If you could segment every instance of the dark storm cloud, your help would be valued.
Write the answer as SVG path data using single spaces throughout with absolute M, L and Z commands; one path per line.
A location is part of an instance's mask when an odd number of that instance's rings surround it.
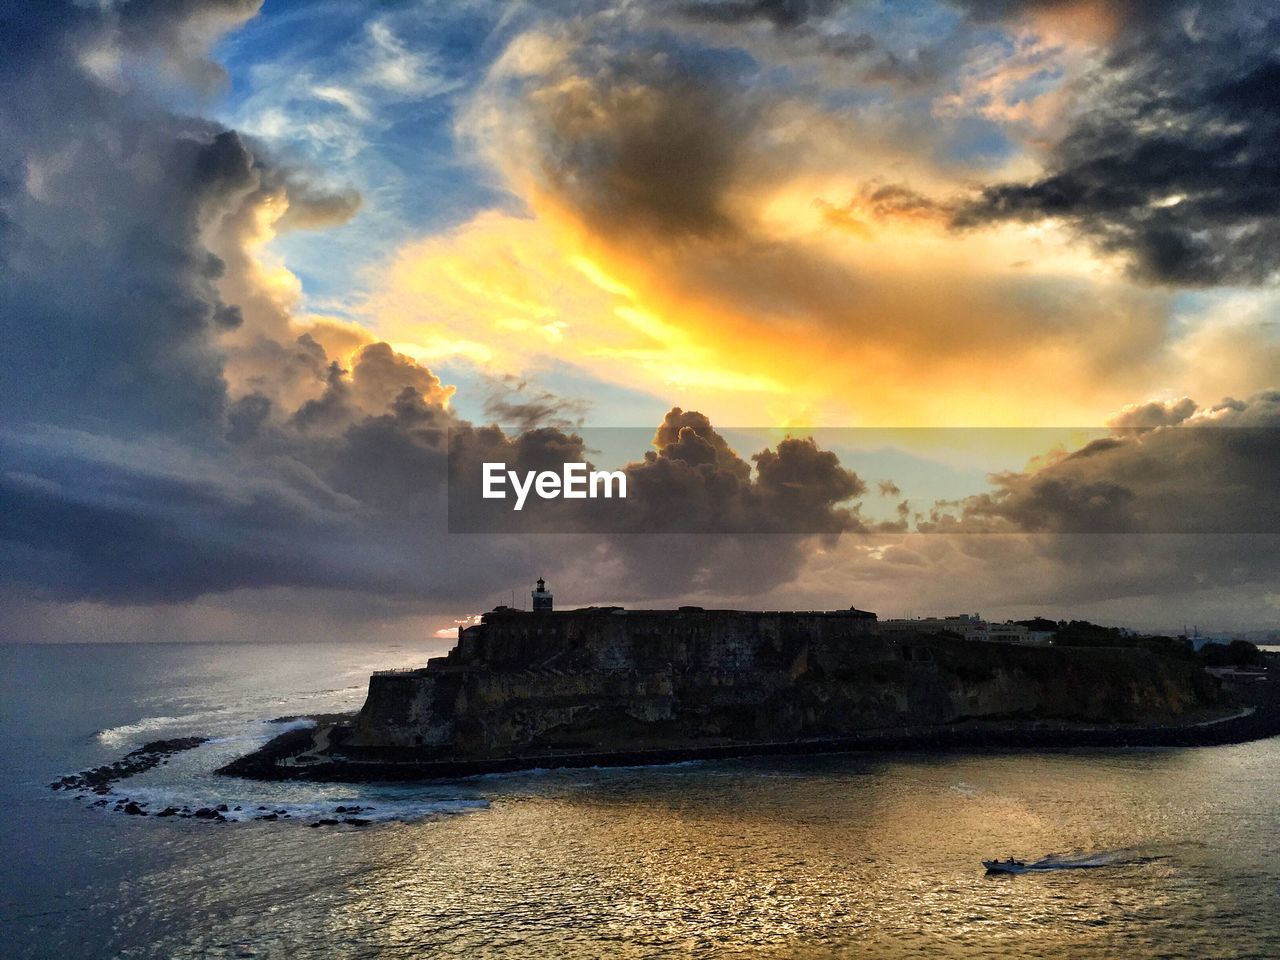
M 526 380 L 512 375 L 506 375 L 488 380 L 488 393 L 484 402 L 484 414 L 494 423 L 523 432 L 538 426 L 553 426 L 563 429 L 571 429 L 576 425 L 580 425 L 590 408 L 589 402 L 578 398 L 564 397 L 536 387 Z
M 629 591 L 671 590 L 673 567 L 683 587 L 733 582 L 772 583 L 794 574 L 804 554 L 798 545 L 734 565 L 742 546 L 710 537 L 683 548 L 679 565 L 669 551 L 617 553 L 603 532 L 558 538 L 548 546 L 528 537 L 445 537 L 449 439 L 466 451 L 523 469 L 551 469 L 586 455 L 580 439 L 537 421 L 551 410 L 515 391 L 524 430 L 516 436 L 462 422 L 446 408 L 450 392 L 434 374 L 380 342 L 357 349 L 347 370 L 313 336 L 290 334 L 287 316 L 255 296 L 248 244 L 260 204 L 286 200 L 298 227 L 339 220 L 355 209 L 347 195 L 318 192 L 309 179 L 271 163 L 250 140 L 203 121 L 177 117 L 145 98 L 83 72 L 68 55 L 113 35 L 108 15 L 79 12 L 74 35 L 49 35 L 47 58 L 36 57 L 0 106 L 4 127 L 4 287 L 0 291 L 10 374 L 0 385 L 0 403 L 12 422 L 32 425 L 4 438 L 0 571 L 29 596 L 120 604 L 181 603 L 207 594 L 248 589 L 337 590 L 418 602 L 473 602 L 542 565 L 566 570 L 583 563 L 597 583 L 625 584 Z M 562 173 L 574 187 L 573 162 L 602 174 L 618 202 L 586 187 L 576 197 L 599 216 L 698 232 L 722 228 L 718 182 L 730 154 L 710 148 L 723 162 L 705 175 L 685 176 L 689 190 L 667 206 L 661 204 L 666 142 L 696 154 L 725 127 L 698 115 L 699 103 L 673 103 L 688 87 L 655 66 L 666 98 L 641 83 L 619 100 L 636 131 L 583 131 L 565 114 Z M 783 446 L 772 468 L 771 502 L 799 512 L 806 475 L 823 497 L 849 488 L 834 465 L 808 451 Z M 686 416 L 691 432 L 662 445 L 668 463 L 693 456 L 695 434 L 724 456 L 719 469 L 696 475 L 709 483 L 725 472 L 745 481 L 744 464 L 696 414 Z M 243 382 L 235 397 L 224 374 L 222 333 L 233 327 Z M 176 25 L 172 36 L 200 34 L 204 23 Z
M 328 364 L 324 378 L 324 390 L 320 396 L 306 401 L 292 414 L 289 423 L 303 431 L 319 429 L 334 429 L 348 424 L 356 411 L 351 398 L 351 385 L 345 371 L 336 360 Z
M 355 210 L 352 194 L 327 192 L 299 172 L 274 164 L 246 139 L 207 121 L 176 115 L 147 93 L 164 75 L 206 89 L 222 74 L 202 53 L 220 32 L 253 14 L 256 3 L 134 1 L 109 7 L 52 3 L 5 8 L 0 61 L 0 327 L 6 348 L 0 414 L 13 432 L 4 437 L 0 571 L 28 595 L 125 603 L 172 602 L 243 587 L 295 586 L 397 592 L 421 586 L 422 573 L 445 548 L 404 534 L 408 514 L 385 508 L 394 464 L 374 460 L 390 448 L 377 431 L 400 438 L 399 454 L 423 434 L 422 416 L 401 396 L 407 388 L 438 417 L 446 392 L 432 375 L 379 344 L 357 355 L 349 378 L 311 337 L 276 340 L 284 321 L 250 300 L 243 249 L 262 203 L 288 201 L 285 228 L 336 222 Z M 231 329 L 248 337 L 260 353 L 259 388 L 230 399 L 221 337 Z M 312 405 L 282 405 L 272 396 L 281 381 L 312 388 Z M 223 300 L 223 284 L 247 294 L 244 302 Z M 443 443 L 436 487 L 443 489 Z
M 103 6 L 53 2 L 7 9 L 5 29 L 0 30 L 0 212 L 0 319 L 9 365 L 0 383 L 0 408 L 10 422 L 45 422 L 117 433 L 162 431 L 198 441 L 221 434 L 228 402 L 222 333 L 246 326 L 247 304 L 226 301 L 222 287 L 244 267 L 234 231 L 246 236 L 266 199 L 288 200 L 284 228 L 329 224 L 353 213 L 359 201 L 349 191 L 328 192 L 301 173 L 276 164 L 237 132 L 169 110 L 149 93 L 165 77 L 203 89 L 217 82 L 222 70 L 203 55 L 210 42 L 257 11 L 257 2 L 134 1 Z M 227 232 L 230 243 L 216 253 L 210 237 Z
M 204 121 L 178 117 L 131 93 L 115 62 L 132 51 L 158 52 L 171 40 L 249 15 L 255 4 L 125 4 L 116 9 L 53 2 L 8 9 L 0 58 L 0 167 L 4 228 L 0 243 L 0 325 L 6 346 L 7 373 L 0 381 L 0 408 L 9 420 L 111 425 L 112 429 L 163 430 L 198 435 L 221 423 L 226 387 L 213 335 L 243 322 L 237 306 L 222 302 L 215 287 L 226 266 L 203 245 L 200 234 L 205 218 L 253 186 L 253 158 L 237 136 Z M 161 58 L 182 73 L 197 72 L 198 51 L 189 44 Z M 98 64 L 99 77 L 86 64 Z
M 450 437 L 450 528 L 455 532 L 568 532 L 606 534 L 708 534 L 726 536 L 781 534 L 830 536 L 869 529 L 854 502 L 867 488 L 854 472 L 843 467 L 833 452 L 821 450 L 811 438 L 786 438 L 744 460 L 702 413 L 672 408 L 652 438 L 652 449 L 618 469 L 626 477 L 626 497 L 577 500 L 529 498 L 521 512 L 514 512 L 510 500 L 487 500 L 481 497 L 483 463 L 500 463 L 522 475 L 529 470 L 560 471 L 563 463 L 580 462 L 593 469 L 591 442 L 601 436 L 587 431 L 587 438 L 548 427 L 509 436 L 496 427 L 475 428 L 463 422 L 455 426 Z M 624 428 L 611 437 L 610 445 L 635 438 L 635 432 Z M 686 545 L 684 549 L 697 557 L 710 545 Z
M 229 472 L 220 461 L 129 443 L 110 443 L 81 434 L 46 431 L 39 440 L 6 437 L 0 444 L 6 467 L 0 475 L 0 499 L 6 504 L 0 522 L 0 567 L 7 578 L 32 585 L 47 597 L 125 602 L 175 602 L 247 585 L 318 584 L 349 576 L 354 585 L 367 578 L 329 546 L 349 540 L 356 523 L 351 510 L 333 497 L 317 498 L 318 489 L 294 490 L 274 476 Z
M 471 603 L 494 583 L 505 585 L 527 574 L 532 565 L 531 545 L 514 538 L 458 541 L 443 537 L 446 413 L 405 396 L 388 414 L 367 418 L 337 436 L 307 439 L 280 423 L 259 425 L 252 457 L 230 458 L 150 440 L 113 441 L 77 432 L 45 430 L 39 437 L 0 437 L 5 469 L 0 472 L 0 570 L 6 583 L 20 586 L 25 597 L 59 601 L 91 600 L 114 605 L 173 604 L 227 591 L 297 588 L 424 603 Z
M 843 467 L 833 452 L 821 450 L 811 438 L 788 438 L 751 456 L 756 468 L 738 454 L 702 413 L 673 408 L 665 417 L 643 459 L 623 467 L 628 479 L 628 501 L 604 514 L 605 521 L 621 532 L 675 532 L 679 533 L 832 535 L 867 529 L 853 500 L 866 492 L 866 485 L 854 472 Z
M 845 0 L 705 0 L 705 2 L 681 4 L 680 10 L 690 18 L 730 24 L 747 23 L 759 21 L 768 23 L 781 30 L 788 30 L 803 26 L 816 19 L 821 19 L 840 6 Z
M 843 468 L 834 454 L 820 449 L 811 438 L 788 438 L 751 456 L 755 469 L 735 451 L 702 413 L 674 408 L 664 418 L 644 459 L 624 467 L 629 481 L 629 497 L 624 528 L 634 532 L 669 531 L 692 533 L 789 534 L 836 534 L 867 529 L 853 500 L 866 492 L 866 485 L 853 471 Z
M 732 234 L 736 228 L 726 197 L 737 183 L 764 105 L 730 87 L 738 82 L 731 67 L 684 61 L 672 51 L 653 49 L 626 51 L 604 41 L 577 46 L 571 58 L 513 91 L 538 150 L 537 169 L 556 196 L 602 235 L 653 235 L 668 241 Z
M 993 476 L 997 491 L 963 500 L 958 521 L 930 524 L 928 528 L 939 530 L 1049 533 L 1280 534 L 1280 493 L 1274 479 L 1280 469 L 1280 392 L 1263 392 L 1243 401 L 1219 405 L 1211 415 L 1191 417 L 1184 403 L 1133 408 L 1117 419 L 1114 436 L 1095 441 L 1037 471 Z
M 1280 19 L 1261 4 L 1127 4 L 1120 12 L 1129 15 L 1112 42 L 1100 72 L 1091 78 L 1080 119 L 1049 155 L 1048 172 L 1035 182 L 994 184 L 956 214 L 956 223 L 964 228 L 1005 220 L 1064 219 L 1104 251 L 1127 256 L 1135 275 L 1147 281 L 1185 285 L 1264 283 L 1280 269 L 1280 115 L 1275 94 L 1280 85 Z
M 305 432 L 318 430 L 335 431 L 361 421 L 371 414 L 380 415 L 390 407 L 401 405 L 406 396 L 433 407 L 442 407 L 453 393 L 453 387 L 445 387 L 437 376 L 405 355 L 397 353 L 384 341 L 362 347 L 355 356 L 352 370 L 348 371 L 335 361 L 328 361 L 322 376 L 324 388 L 320 395 L 303 403 L 291 416 L 290 423 Z M 324 358 L 323 349 L 307 334 L 299 338 L 299 345 L 306 351 L 319 351 L 320 358 Z

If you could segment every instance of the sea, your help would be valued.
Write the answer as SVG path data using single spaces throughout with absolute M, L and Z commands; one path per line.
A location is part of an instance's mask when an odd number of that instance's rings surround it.
M 536 771 L 416 785 L 263 784 L 214 776 L 214 768 L 286 728 L 276 718 L 359 708 L 372 669 L 419 665 L 448 644 L 103 644 L 0 647 L 0 958 L 432 958 L 889 957 L 1274 958 L 1280 949 L 1280 739 L 1215 748 L 876 754 L 702 762 L 643 768 Z M 148 741 L 187 734 L 212 740 L 114 788 L 149 807 L 227 805 L 229 822 L 130 816 L 48 788 L 55 778 L 113 760 Z M 1049 857 L 1050 869 L 1012 876 L 987 876 L 982 859 Z M 369 825 L 311 825 L 355 805 Z M 259 807 L 290 816 L 264 822 Z

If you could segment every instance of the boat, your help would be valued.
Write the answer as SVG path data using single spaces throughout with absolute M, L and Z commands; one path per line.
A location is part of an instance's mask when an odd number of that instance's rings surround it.
M 989 874 L 1017 874 L 1025 872 L 1030 869 L 1025 862 L 1011 858 L 1007 860 L 987 860 L 981 861 Z

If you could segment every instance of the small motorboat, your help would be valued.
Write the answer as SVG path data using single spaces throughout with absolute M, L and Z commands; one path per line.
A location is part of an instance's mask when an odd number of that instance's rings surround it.
M 1017 874 L 1025 872 L 1029 869 L 1028 864 L 1022 861 L 1011 858 L 1007 860 L 987 860 L 981 861 L 989 874 Z

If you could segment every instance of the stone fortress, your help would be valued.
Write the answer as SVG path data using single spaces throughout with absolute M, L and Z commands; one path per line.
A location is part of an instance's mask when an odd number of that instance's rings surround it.
M 532 593 L 532 612 L 500 606 L 461 632 L 455 649 L 417 670 L 375 673 L 363 709 L 335 740 L 347 757 L 396 757 L 423 761 L 623 754 L 657 750 L 690 752 L 743 746 L 856 738 L 875 731 L 929 728 L 974 722 L 1153 723 L 1172 721 L 1216 704 L 1221 696 L 1212 679 L 1195 666 L 1139 649 L 1062 649 L 1044 644 L 975 642 L 969 620 L 960 632 L 925 621 L 879 622 L 875 614 L 854 608 L 832 611 L 738 611 L 683 607 L 673 610 L 629 610 L 614 606 L 555 611 L 552 594 L 541 579 Z

